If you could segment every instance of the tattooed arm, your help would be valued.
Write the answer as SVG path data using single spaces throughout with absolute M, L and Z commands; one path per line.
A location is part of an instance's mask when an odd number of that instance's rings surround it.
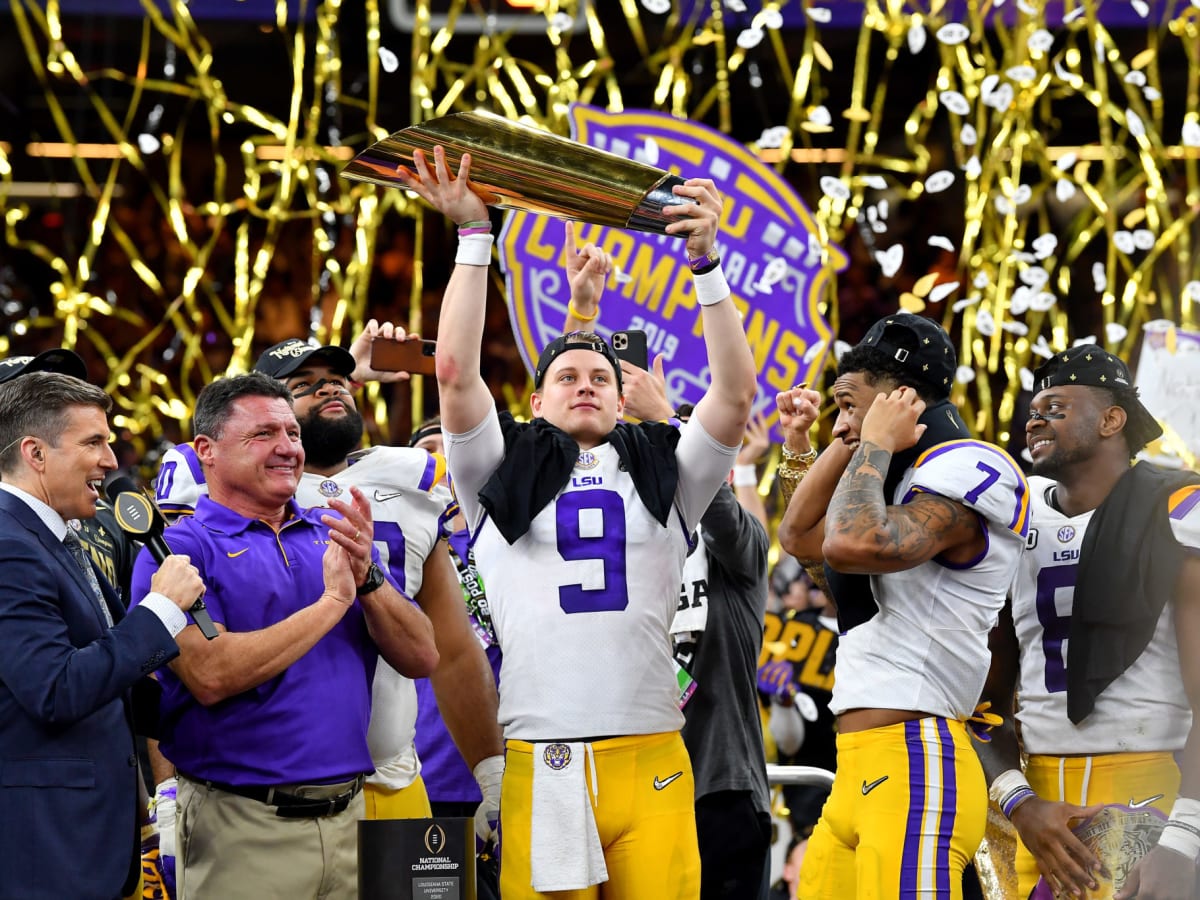
M 872 404 L 863 421 L 859 443 L 834 492 L 825 517 L 823 555 L 833 568 L 846 573 L 878 574 L 910 569 L 940 554 L 952 562 L 964 562 L 978 555 L 986 539 L 977 515 L 962 504 L 934 494 L 920 493 L 906 504 L 889 506 L 882 487 L 894 452 L 913 446 L 925 429 L 917 423 L 925 405 L 911 388 L 902 387 L 886 396 L 880 395 Z

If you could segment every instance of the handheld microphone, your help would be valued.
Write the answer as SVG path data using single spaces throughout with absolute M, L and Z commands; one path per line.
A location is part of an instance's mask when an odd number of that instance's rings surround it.
M 126 534 L 143 544 L 158 563 L 163 563 L 173 552 L 162 535 L 167 524 L 161 512 L 130 478 L 122 476 L 115 479 L 107 486 L 106 493 L 113 506 L 117 522 Z M 196 600 L 189 610 L 205 638 L 212 640 L 219 635 L 202 597 Z

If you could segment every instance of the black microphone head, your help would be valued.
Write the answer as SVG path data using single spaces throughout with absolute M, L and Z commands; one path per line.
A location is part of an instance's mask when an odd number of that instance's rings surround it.
M 126 475 L 122 475 L 114 478 L 107 483 L 106 490 L 106 495 L 111 502 L 115 503 L 119 494 L 128 492 L 143 493 L 133 479 Z

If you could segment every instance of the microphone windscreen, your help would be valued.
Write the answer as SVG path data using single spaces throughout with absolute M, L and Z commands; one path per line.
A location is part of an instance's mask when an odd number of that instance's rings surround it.
M 131 492 L 142 494 L 141 490 L 135 482 L 128 476 L 123 475 L 115 478 L 107 484 L 106 489 L 107 498 L 113 502 L 120 493 Z

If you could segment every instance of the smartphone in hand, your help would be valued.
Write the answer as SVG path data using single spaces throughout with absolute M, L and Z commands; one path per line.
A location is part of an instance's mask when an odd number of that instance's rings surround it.
M 611 344 L 616 356 L 620 359 L 628 362 L 640 368 L 648 370 L 648 361 L 647 338 L 646 332 L 642 330 L 625 330 L 614 332 L 611 339 Z
M 379 371 L 395 371 L 426 375 L 435 375 L 435 360 L 436 342 L 432 340 L 410 340 L 399 342 L 388 340 L 376 340 L 372 343 L 370 363 L 371 367 Z

